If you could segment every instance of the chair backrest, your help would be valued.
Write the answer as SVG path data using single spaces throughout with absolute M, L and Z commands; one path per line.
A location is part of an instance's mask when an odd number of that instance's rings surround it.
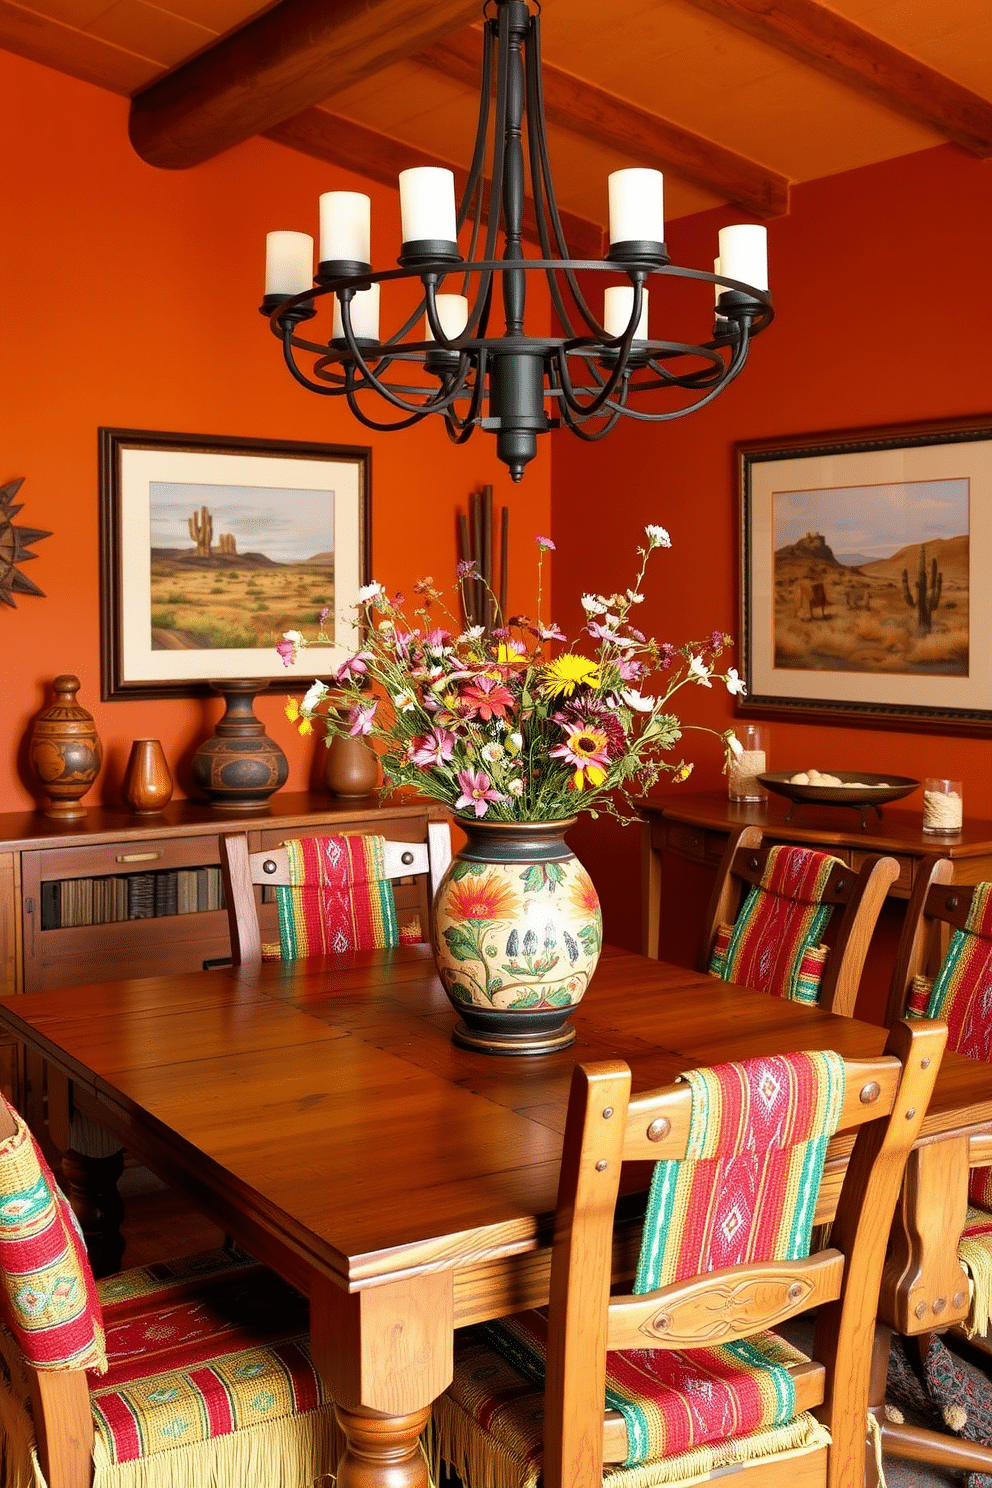
M 220 852 L 231 938 L 233 964 L 243 966 L 259 965 L 262 959 L 262 943 L 258 904 L 253 886 L 290 886 L 289 850 L 283 845 L 263 852 L 249 853 L 247 835 L 243 834 L 223 834 L 220 839 Z M 397 910 L 419 913 L 424 923 L 441 878 L 451 859 L 450 830 L 446 821 L 428 821 L 426 841 L 384 841 L 383 846 L 383 874 L 390 880 L 412 880 Z
M 601 1488 L 603 1461 L 623 1460 L 628 1428 L 613 1410 L 604 1415 L 607 1349 L 692 1349 L 741 1340 L 816 1307 L 815 1367 L 799 1366 L 795 1408 L 814 1409 L 832 1434 L 827 1483 L 862 1481 L 871 1354 L 870 1341 L 887 1241 L 905 1162 L 920 1127 L 946 1040 L 945 1025 L 924 1020 L 891 1029 L 884 1057 L 869 1061 L 845 1061 L 836 1056 L 782 1056 L 699 1073 L 671 1086 L 631 1097 L 631 1071 L 621 1060 L 575 1067 L 569 1104 L 558 1195 L 548 1315 L 544 1442 L 544 1488 Z M 710 1171 L 688 1174 L 688 1183 L 723 1201 L 723 1218 L 700 1247 L 698 1225 L 685 1225 L 680 1169 L 688 1157 L 707 1159 L 711 1111 L 699 1107 L 699 1094 L 729 1073 L 747 1071 L 745 1086 L 756 1109 L 769 1099 L 782 1107 L 799 1145 L 772 1155 L 781 1170 L 760 1180 L 775 1209 L 773 1225 L 767 1223 L 767 1206 L 748 1200 L 749 1184 L 732 1158 Z M 622 1296 L 611 1294 L 614 1215 L 623 1161 L 658 1160 L 642 1245 L 639 1282 L 663 1281 L 655 1290 Z M 831 1126 L 858 1131 L 839 1199 L 817 1194 L 827 1145 L 823 1134 Z M 807 1060 L 822 1109 L 833 1106 L 831 1118 L 803 1145 L 805 1075 L 794 1075 Z M 832 1221 L 831 1248 L 808 1256 L 809 1224 Z M 692 1265 L 671 1264 L 671 1230 L 688 1234 Z M 782 1183 L 805 1197 L 805 1206 L 786 1213 Z M 779 1237 L 770 1247 L 755 1240 L 770 1229 Z M 735 1262 L 710 1269 L 722 1249 Z M 761 1161 L 772 1144 L 760 1141 Z M 823 1095 L 824 1070 L 832 1089 Z
M 704 926 L 698 968 L 707 971 L 720 927 L 735 926 L 735 932 L 728 937 L 732 959 L 722 974 L 729 980 L 770 993 L 816 1002 L 819 1006 L 845 1016 L 853 1015 L 860 980 L 871 937 L 887 893 L 901 870 L 895 858 L 869 855 L 857 870 L 830 856 L 807 848 L 764 845 L 761 828 L 749 825 L 730 837 L 720 865 Z M 816 948 L 837 905 L 843 908 L 825 959 Z

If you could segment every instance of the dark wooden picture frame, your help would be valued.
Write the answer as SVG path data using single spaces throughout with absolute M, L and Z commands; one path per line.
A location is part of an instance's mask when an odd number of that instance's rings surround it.
M 992 414 L 945 421 L 833 432 L 745 442 L 737 445 L 740 507 L 740 648 L 748 695 L 738 701 L 741 714 L 944 732 L 992 733 L 992 600 L 983 594 L 992 565 Z M 854 547 L 838 560 L 830 541 Z M 965 532 L 952 535 L 955 519 L 963 513 Z M 813 518 L 804 536 L 797 536 L 807 517 Z
M 113 428 L 98 430 L 101 592 L 101 675 L 103 700 L 208 696 L 212 679 L 240 677 L 267 681 L 275 691 L 297 691 L 316 676 L 329 676 L 358 642 L 348 619 L 359 587 L 369 582 L 371 563 L 371 452 L 368 447 Z M 298 629 L 310 640 L 316 637 L 320 612 L 326 608 L 333 645 L 308 648 L 294 665 L 285 668 L 274 648 L 284 629 Z M 186 497 L 190 510 L 187 536 L 177 515 Z M 214 515 L 232 530 L 214 538 Z M 173 572 L 175 595 L 162 590 Z M 268 544 L 284 557 L 257 550 Z M 164 530 L 166 546 L 155 542 Z

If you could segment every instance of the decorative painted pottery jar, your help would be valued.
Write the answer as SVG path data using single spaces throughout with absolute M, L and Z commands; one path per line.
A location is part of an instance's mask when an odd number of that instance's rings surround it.
M 445 991 L 461 1017 L 453 1035 L 455 1043 L 487 1053 L 511 1055 L 542 1054 L 568 1047 L 576 1036 L 568 1014 L 581 999 L 596 967 L 602 944 L 602 921 L 598 897 L 589 875 L 563 840 L 576 817 L 552 822 L 493 823 L 457 818 L 469 841 L 454 858 L 437 891 L 432 912 L 432 948 Z
M 191 760 L 194 782 L 215 809 L 244 811 L 265 810 L 272 794 L 286 783 L 289 765 L 284 752 L 266 735 L 264 724 L 253 713 L 253 699 L 268 684 L 257 680 L 223 680 L 211 682 L 211 686 L 226 700 L 226 711 L 215 727 L 214 736 L 200 744 Z
M 73 674 L 61 674 L 53 680 L 54 702 L 38 714 L 31 727 L 28 752 L 30 766 L 49 800 L 44 815 L 63 821 L 79 819 L 86 815 L 86 809 L 78 802 L 95 781 L 102 763 L 102 751 L 92 715 L 75 700 L 81 681 Z

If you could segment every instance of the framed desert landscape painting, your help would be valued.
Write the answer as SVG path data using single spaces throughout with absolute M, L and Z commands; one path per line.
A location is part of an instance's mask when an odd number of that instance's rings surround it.
M 748 695 L 741 710 L 880 725 L 976 730 L 992 729 L 992 480 L 992 416 L 940 424 L 896 427 L 739 444 L 741 508 L 741 645 Z
M 211 679 L 269 679 L 272 687 L 293 691 L 316 676 L 328 676 L 355 647 L 354 610 L 358 589 L 368 581 L 370 561 L 370 450 L 362 447 L 105 428 L 99 431 L 101 571 L 102 699 L 208 694 Z M 288 628 L 315 636 L 322 617 L 331 645 L 309 648 L 294 665 L 285 668 L 274 647 Z

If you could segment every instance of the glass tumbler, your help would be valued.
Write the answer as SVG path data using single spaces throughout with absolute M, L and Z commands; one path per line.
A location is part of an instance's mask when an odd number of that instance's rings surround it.
M 758 802 L 767 800 L 767 791 L 757 778 L 768 769 L 769 730 L 764 724 L 737 724 L 734 730 L 735 735 L 741 746 L 741 752 L 730 759 L 728 770 L 728 796 L 731 801 L 746 802 Z
M 929 777 L 923 781 L 923 832 L 928 833 L 956 833 L 961 831 L 963 820 L 963 794 L 962 781 Z

